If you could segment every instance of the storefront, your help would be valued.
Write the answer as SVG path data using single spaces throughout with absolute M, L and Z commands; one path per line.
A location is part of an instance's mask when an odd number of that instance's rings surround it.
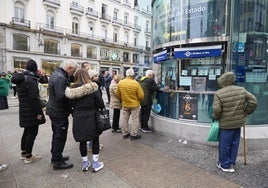
M 158 75 L 162 88 L 156 97 L 157 101 L 161 108 L 156 117 L 166 117 L 174 120 L 189 121 L 194 124 L 203 123 L 209 124 L 211 122 L 212 112 L 213 95 L 218 88 L 217 83 L 217 78 L 225 72 L 232 71 L 236 74 L 236 84 L 243 86 L 255 95 L 259 101 L 257 110 L 247 119 L 247 124 L 268 126 L 268 116 L 264 116 L 268 108 L 267 65 L 268 53 L 268 21 L 267 17 L 268 13 L 268 1 L 240 0 L 204 0 L 200 1 L 194 0 L 168 0 L 164 1 L 160 0 L 152 0 L 153 14 L 153 35 L 152 42 L 154 62 L 160 75 Z

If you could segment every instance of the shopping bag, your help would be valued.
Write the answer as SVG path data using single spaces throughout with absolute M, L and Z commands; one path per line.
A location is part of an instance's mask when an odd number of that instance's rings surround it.
M 207 141 L 210 142 L 218 142 L 219 140 L 219 124 L 217 120 L 216 120 L 212 122 L 211 123 L 210 130 L 209 132 Z
M 111 128 L 109 113 L 109 111 L 105 109 L 101 110 L 97 110 L 96 113 L 96 128 L 99 133 L 103 133 L 102 132 Z

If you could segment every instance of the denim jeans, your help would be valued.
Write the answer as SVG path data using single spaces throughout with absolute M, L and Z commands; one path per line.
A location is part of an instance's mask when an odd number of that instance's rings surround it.
M 240 139 L 241 128 L 231 129 L 221 129 L 220 127 L 219 134 L 219 161 L 222 167 L 225 168 L 229 168 L 231 164 L 232 165 L 235 165 L 238 151 Z

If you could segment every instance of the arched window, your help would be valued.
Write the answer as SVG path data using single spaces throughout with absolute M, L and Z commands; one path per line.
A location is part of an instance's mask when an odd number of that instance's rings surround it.
M 24 23 L 25 15 L 25 7 L 23 3 L 18 1 L 14 4 L 14 16 L 15 22 L 19 22 Z
M 16 50 L 29 51 L 29 36 L 21 34 L 15 33 L 13 35 L 13 49 Z
M 75 34 L 79 34 L 79 19 L 76 17 L 74 17 L 72 21 L 72 33 Z
M 53 11 L 49 10 L 48 12 L 47 10 L 46 17 L 46 28 L 50 29 L 54 29 L 55 23 L 55 15 Z

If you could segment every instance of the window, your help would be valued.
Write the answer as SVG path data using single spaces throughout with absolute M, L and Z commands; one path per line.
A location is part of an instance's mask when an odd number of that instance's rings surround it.
M 130 42 L 129 41 L 129 33 L 127 32 L 125 32 L 124 41 L 126 43 Z
M 55 54 L 60 54 L 59 42 L 55 40 L 51 39 L 45 39 L 44 42 L 44 53 Z
M 71 45 L 71 56 L 78 57 L 82 57 L 81 50 L 82 52 L 81 48 L 82 48 L 80 44 L 76 44 L 74 43 L 72 44 Z
M 128 20 L 129 14 L 127 13 L 125 13 L 124 18 L 124 24 L 128 24 Z
M 138 24 L 138 17 L 136 15 L 134 18 L 134 26 L 137 26 Z
M 88 46 L 87 49 L 87 58 L 92 58 L 96 59 L 97 58 L 96 55 L 96 47 L 94 47 Z
M 55 22 L 54 13 L 52 11 L 48 11 L 46 17 L 46 28 L 53 29 L 54 27 L 54 20 Z
M 24 23 L 24 19 L 25 19 L 24 17 L 25 13 L 25 9 L 23 4 L 18 2 L 16 4 L 15 2 L 14 10 L 14 14 L 15 20 L 16 22 L 20 22 Z
M 129 53 L 125 52 L 123 54 L 123 62 L 129 62 Z
M 102 28 L 102 37 L 106 39 L 107 37 L 107 27 L 103 25 Z
M 150 47 L 149 44 L 149 39 L 150 38 L 146 37 L 146 48 Z
M 149 32 L 149 21 L 146 21 L 146 31 Z
M 115 29 L 113 35 L 113 40 L 114 42 L 118 42 L 118 31 L 119 30 Z
M 109 60 L 109 50 L 108 49 L 104 49 L 104 48 L 100 50 L 100 55 L 101 59 Z
M 77 18 L 74 18 L 72 24 L 72 33 L 75 34 L 79 34 L 79 22 Z
M 90 22 L 88 24 L 89 35 L 92 36 L 93 36 L 94 32 L 93 24 L 94 23 Z
M 113 20 L 118 20 L 118 18 L 119 10 L 115 9 L 114 8 Z
M 138 64 L 139 64 L 138 57 L 139 59 L 139 54 L 133 54 L 133 63 Z
M 116 50 L 114 50 L 111 55 L 111 60 L 114 61 L 118 61 L 121 59 L 119 57 L 120 51 Z
M 136 35 L 134 35 L 134 46 L 138 46 L 137 45 L 138 36 Z
M 16 50 L 29 51 L 29 37 L 25 35 L 21 34 L 13 34 L 13 49 Z

